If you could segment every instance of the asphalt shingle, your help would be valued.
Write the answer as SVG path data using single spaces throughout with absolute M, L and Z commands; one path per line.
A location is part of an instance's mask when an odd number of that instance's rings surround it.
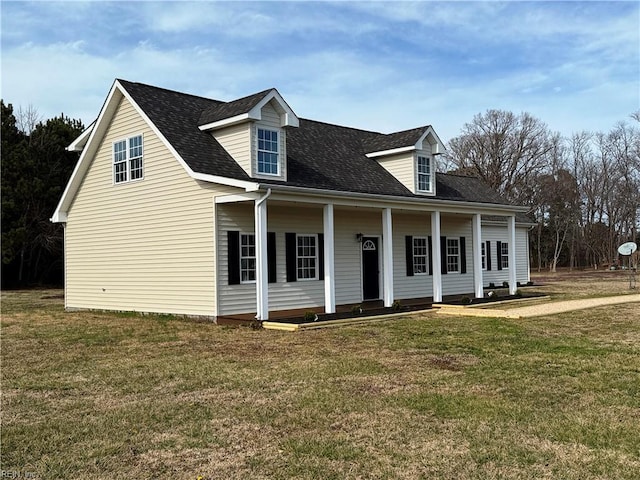
M 339 126 L 301 118 L 299 128 L 287 128 L 287 185 L 336 191 L 407 197 L 423 197 L 414 194 L 384 168 L 375 159 L 367 158 L 366 153 L 414 145 L 427 127 L 386 134 Z M 194 172 L 243 180 L 251 180 L 247 174 L 214 138 L 210 133 L 199 130 L 198 126 L 247 112 L 269 93 L 271 89 L 230 102 L 223 102 L 123 80 L 118 80 L 121 84 Z M 436 192 L 435 199 L 484 203 L 505 205 L 509 203 L 488 187 L 479 178 L 439 173 L 436 176 Z M 257 179 L 261 183 L 281 184 L 282 182 Z

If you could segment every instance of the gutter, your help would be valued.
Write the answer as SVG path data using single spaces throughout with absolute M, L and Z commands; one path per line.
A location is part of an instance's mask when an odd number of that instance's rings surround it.
M 330 196 L 334 197 L 366 199 L 373 200 L 378 200 L 390 203 L 424 204 L 427 199 L 445 206 L 480 208 L 493 211 L 500 210 L 516 213 L 517 212 L 527 212 L 530 208 L 523 206 L 506 205 L 475 202 L 446 200 L 429 197 L 422 198 L 408 197 L 389 196 L 377 194 L 371 194 L 356 192 L 338 192 L 334 190 L 318 189 L 285 185 L 262 184 L 258 183 L 255 188 L 247 191 L 266 190 L 271 191 L 272 188 L 278 191 L 297 193 L 303 193 L 312 196 L 323 197 Z

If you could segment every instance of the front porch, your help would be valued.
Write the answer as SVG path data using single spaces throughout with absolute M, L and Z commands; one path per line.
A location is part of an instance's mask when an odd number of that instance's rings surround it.
M 328 314 L 324 312 L 324 307 L 302 308 L 274 311 L 270 312 L 269 322 L 291 323 L 300 324 L 310 322 L 304 317 L 309 311 L 317 315 L 315 322 L 323 322 L 353 318 L 371 318 L 396 313 L 414 312 L 433 308 L 433 297 L 420 297 L 400 301 L 398 307 L 385 307 L 383 300 L 365 301 L 359 304 L 349 304 L 337 305 L 335 313 Z M 251 326 L 256 324 L 255 314 L 238 314 L 234 315 L 224 315 L 216 318 L 216 323 L 221 325 Z

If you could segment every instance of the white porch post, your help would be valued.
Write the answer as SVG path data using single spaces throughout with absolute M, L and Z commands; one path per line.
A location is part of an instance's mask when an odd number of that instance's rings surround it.
M 392 215 L 390 207 L 382 210 L 383 232 L 382 247 L 383 245 L 383 298 L 385 307 L 391 307 L 394 301 L 393 268 L 393 253 L 392 230 Z
M 268 270 L 267 247 L 267 209 L 266 196 L 255 201 L 255 243 L 256 265 L 256 307 L 257 313 L 256 318 L 259 320 L 268 320 L 269 311 L 268 310 Z
M 516 264 L 516 259 L 515 252 L 516 248 L 515 225 L 515 215 L 508 216 L 508 252 L 509 274 L 509 292 L 511 295 L 515 294 L 517 287 Z
M 433 302 L 442 302 L 443 292 L 442 285 L 441 262 L 440 240 L 441 232 L 441 220 L 439 211 L 433 211 L 431 214 L 431 224 L 432 246 L 431 256 L 432 258 L 432 264 L 433 298 Z
M 325 313 L 335 313 L 336 310 L 335 291 L 334 242 L 334 211 L 333 204 L 326 204 L 323 209 L 323 224 L 324 246 L 324 277 L 325 299 Z
M 481 251 L 482 240 L 481 235 L 481 214 L 474 214 L 472 218 L 472 245 L 473 257 L 474 279 L 474 290 L 476 298 L 484 298 L 483 287 L 482 256 Z

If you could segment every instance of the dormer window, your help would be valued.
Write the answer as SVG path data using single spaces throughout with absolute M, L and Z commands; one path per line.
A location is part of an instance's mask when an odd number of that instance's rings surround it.
M 257 171 L 259 174 L 274 175 L 280 175 L 279 162 L 279 149 L 278 132 L 276 131 L 260 128 L 258 128 L 257 137 L 258 135 L 257 158 Z
M 417 187 L 417 191 L 423 193 L 433 193 L 432 171 L 431 158 L 426 156 L 418 155 L 416 162 Z

